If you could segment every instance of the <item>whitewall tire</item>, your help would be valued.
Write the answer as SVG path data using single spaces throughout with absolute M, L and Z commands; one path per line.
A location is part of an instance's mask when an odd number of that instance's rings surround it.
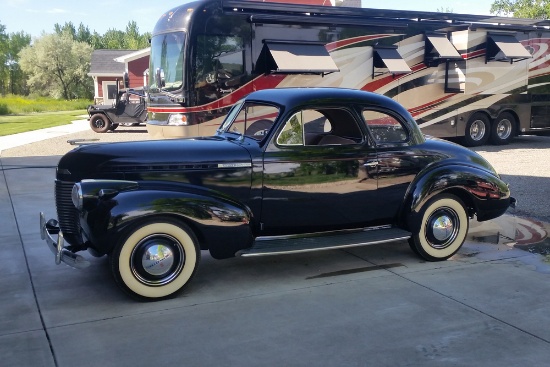
M 442 194 L 436 196 L 427 202 L 420 212 L 420 220 L 417 228 L 413 228 L 413 235 L 409 242 L 414 251 L 428 261 L 437 261 L 446 260 L 457 252 L 465 241 L 468 232 L 469 224 L 469 219 L 466 211 L 465 206 L 459 198 L 453 195 Z
M 196 238 L 192 232 L 185 224 L 167 219 L 156 221 L 149 221 L 133 228 L 117 245 L 110 257 L 112 271 L 118 285 L 131 295 L 138 298 L 151 299 L 163 298 L 173 294 L 185 286 L 193 276 L 200 260 L 200 252 Z

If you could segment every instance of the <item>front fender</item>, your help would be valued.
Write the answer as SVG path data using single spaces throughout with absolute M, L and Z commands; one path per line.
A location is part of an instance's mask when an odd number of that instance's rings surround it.
M 201 244 L 201 248 L 210 250 L 212 256 L 220 258 L 232 256 L 237 251 L 250 245 L 252 238 L 250 225 L 251 213 L 245 205 L 206 190 L 197 190 L 190 186 L 188 191 L 182 191 L 182 184 L 176 190 L 165 187 L 161 189 L 155 189 L 148 185 L 141 185 L 136 189 L 117 192 L 109 191 L 109 195 L 91 197 L 89 194 L 81 214 L 81 226 L 85 235 L 93 248 L 100 253 L 110 253 L 113 247 L 124 234 L 126 230 L 144 220 L 162 216 L 175 217 L 189 225 L 194 231 Z M 83 196 L 87 191 L 83 181 L 82 183 Z M 94 186 L 97 191 L 97 180 Z
M 410 185 L 407 192 L 403 209 L 406 215 L 416 216 L 427 201 L 436 195 L 445 192 L 453 193 L 462 199 L 470 214 L 476 214 L 479 221 L 495 218 L 503 214 L 511 203 L 510 191 L 508 187 L 500 178 L 485 170 L 473 166 L 453 164 L 453 165 L 438 166 L 420 173 Z

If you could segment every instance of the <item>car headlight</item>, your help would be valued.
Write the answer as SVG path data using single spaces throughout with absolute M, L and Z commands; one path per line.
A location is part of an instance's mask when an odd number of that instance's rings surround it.
M 168 120 L 168 125 L 177 126 L 188 125 L 187 115 L 183 114 L 170 114 Z
M 71 197 L 73 205 L 80 211 L 83 207 L 83 195 L 81 185 L 80 183 L 76 183 L 73 187 L 72 190 Z

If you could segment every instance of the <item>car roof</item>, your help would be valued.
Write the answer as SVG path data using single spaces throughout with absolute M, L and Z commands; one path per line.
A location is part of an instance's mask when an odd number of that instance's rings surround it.
M 407 111 L 398 103 L 390 98 L 379 94 L 354 89 L 336 88 L 277 88 L 273 89 L 266 89 L 253 92 L 246 97 L 246 101 L 269 102 L 279 104 L 288 107 L 297 106 L 314 102 L 315 104 L 336 105 L 346 103 L 368 104 L 392 109 L 397 111 L 406 116 L 408 115 Z

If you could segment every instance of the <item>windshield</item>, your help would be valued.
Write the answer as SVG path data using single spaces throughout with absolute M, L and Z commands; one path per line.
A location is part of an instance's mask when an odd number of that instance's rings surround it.
M 185 32 L 175 32 L 173 33 L 161 34 L 152 38 L 151 43 L 151 51 L 149 73 L 149 90 L 152 92 L 159 92 L 159 85 L 163 91 L 174 91 L 182 88 L 183 84 L 183 56 Z

